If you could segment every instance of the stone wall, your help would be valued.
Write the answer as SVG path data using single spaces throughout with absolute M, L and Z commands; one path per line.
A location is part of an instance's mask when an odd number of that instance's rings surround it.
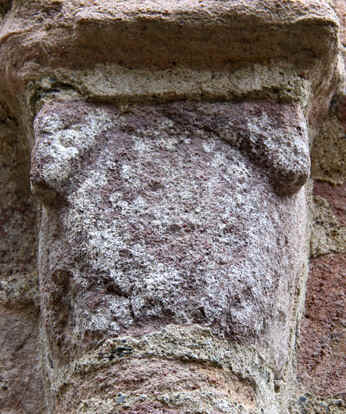
M 314 145 L 312 153 L 312 176 L 315 180 L 313 193 L 311 250 L 310 273 L 307 286 L 306 308 L 302 322 L 300 345 L 298 356 L 298 370 L 302 391 L 305 387 L 306 395 L 302 392 L 299 402 L 300 408 L 309 412 L 341 412 L 345 410 L 345 386 L 346 376 L 345 345 L 346 341 L 345 330 L 345 310 L 346 226 L 346 189 L 345 185 L 346 135 L 346 97 L 345 80 L 335 92 L 329 109 L 328 116 Z M 344 1 L 334 1 L 341 25 L 340 38 L 341 59 L 346 60 L 346 11 Z

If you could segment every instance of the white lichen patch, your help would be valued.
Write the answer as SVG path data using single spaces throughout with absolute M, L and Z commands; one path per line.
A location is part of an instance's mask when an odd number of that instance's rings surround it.
M 281 355 L 267 358 L 286 366 L 290 332 L 288 319 L 280 316 L 289 314 L 291 306 L 286 294 L 300 274 L 305 256 L 305 205 L 302 191 L 283 198 L 273 191 L 272 180 L 276 178 L 275 149 L 292 132 L 293 141 L 300 139 L 293 128 L 302 121 L 289 107 L 256 109 L 269 114 L 252 120 L 253 128 L 243 122 L 245 109 L 251 114 L 252 105 L 241 107 L 230 104 L 204 104 L 180 103 L 163 107 L 133 108 L 129 113 L 120 115 L 115 107 L 105 107 L 105 117 L 100 116 L 96 106 L 81 103 L 76 107 L 89 115 L 80 131 L 92 131 L 89 144 L 80 144 L 82 135 L 75 142 L 79 156 L 71 161 L 68 182 L 58 187 L 66 203 L 46 205 L 47 221 L 43 222 L 41 232 L 51 234 L 49 243 L 41 242 L 41 281 L 54 291 L 53 277 L 59 269 L 69 268 L 69 328 L 75 339 L 72 350 L 95 346 L 104 336 L 117 337 L 127 331 L 151 330 L 159 324 L 202 324 L 221 337 L 253 341 L 263 336 L 267 338 L 266 355 Z M 250 148 L 226 141 L 230 128 L 254 147 L 272 169 L 252 157 Z M 216 393 L 208 397 L 207 389 L 204 397 L 209 411 L 236 409 Z M 285 147 L 283 167 L 292 170 L 302 161 L 291 144 Z M 274 134 L 276 118 L 272 113 L 275 108 L 293 118 Z M 158 354 L 158 350 L 147 349 L 145 356 Z M 39 160 L 41 155 L 39 145 L 34 157 Z M 272 330 L 272 326 L 282 334 L 279 339 Z M 215 123 L 215 132 L 204 126 Z M 187 393 L 193 407 L 194 395 Z
M 103 109 L 96 109 L 93 114 L 86 114 L 84 122 L 70 123 L 53 111 L 44 111 L 37 116 L 35 123 L 36 136 L 38 137 L 35 147 L 33 163 L 40 165 L 35 173 L 49 185 L 54 188 L 69 177 L 73 170 L 73 162 L 92 146 L 95 145 L 98 134 L 105 131 L 109 128 L 109 116 Z

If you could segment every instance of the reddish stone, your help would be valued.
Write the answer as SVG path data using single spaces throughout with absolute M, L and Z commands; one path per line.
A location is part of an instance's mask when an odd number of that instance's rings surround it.
M 337 117 L 344 129 L 345 135 L 346 137 L 346 95 L 344 94 L 342 94 L 337 97 L 336 102 L 335 108 L 336 114 Z M 346 59 L 346 54 L 345 57 Z
M 314 195 L 322 197 L 328 201 L 334 213 L 337 217 L 341 225 L 346 225 L 346 182 L 342 185 L 338 186 L 334 186 L 328 183 L 322 182 L 317 180 L 314 185 Z
M 338 15 L 340 22 L 341 41 L 345 46 L 346 44 L 346 4 L 344 0 L 337 0 L 333 1 L 335 2 L 336 11 Z
M 312 259 L 310 274 L 307 287 L 306 311 L 302 321 L 300 349 L 298 355 L 298 369 L 301 381 L 312 392 L 325 397 L 340 395 L 345 392 L 346 370 L 346 337 L 345 330 L 346 314 L 345 307 L 346 285 L 345 271 L 346 267 L 346 254 L 331 254 Z

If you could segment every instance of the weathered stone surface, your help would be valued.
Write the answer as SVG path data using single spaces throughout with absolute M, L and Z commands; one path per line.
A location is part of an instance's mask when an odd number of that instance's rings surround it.
M 333 114 L 326 120 L 319 135 L 315 140 L 312 152 L 312 157 L 313 161 L 312 166 L 312 175 L 314 179 L 326 181 L 335 184 L 340 185 L 344 183 L 346 167 L 345 163 L 346 157 L 346 114 L 341 114 L 344 110 L 341 105 L 341 97 L 335 97 L 338 113 L 338 117 Z M 346 101 L 346 97 L 342 97 Z
M 120 413 L 130 410 L 134 412 L 191 412 L 222 413 L 232 411 L 236 413 L 247 412 L 260 412 L 260 405 L 270 412 L 280 409 L 275 403 L 275 398 L 267 398 L 269 394 L 274 395 L 274 390 L 270 384 L 262 381 L 263 374 L 272 378 L 272 371 L 261 364 L 254 347 L 237 345 L 215 337 L 209 329 L 196 326 L 185 327 L 169 324 L 166 328 L 135 338 L 129 336 L 109 339 L 99 348 L 92 352 L 86 354 L 80 359 L 56 372 L 56 389 L 61 392 L 58 395 L 59 411 L 63 412 L 68 406 L 80 412 L 93 412 L 98 409 L 110 412 L 115 409 Z
M 302 323 L 302 334 L 299 364 L 301 379 L 311 392 L 324 397 L 345 398 L 345 387 L 346 371 L 345 356 L 346 330 L 345 295 L 346 291 L 345 276 L 346 254 L 330 254 L 312 260 L 309 280 L 308 280 L 306 308 L 305 316 Z
M 36 213 L 30 193 L 28 176 L 29 166 L 28 154 L 14 120 L 9 117 L 8 110 L 5 106 L 0 106 L 0 345 L 0 413 L 5 414 L 14 413 L 18 414 L 43 412 L 44 402 L 40 366 L 40 355 L 38 351 L 39 300 L 38 283 L 38 274 L 36 266 Z
M 340 38 L 341 44 L 345 49 L 346 45 L 346 8 L 345 4 L 346 3 L 341 0 L 334 0 L 334 6 L 339 18 L 340 24 Z
M 345 229 L 346 218 L 345 211 L 346 200 L 345 181 L 346 138 L 345 83 L 345 69 L 342 68 L 343 75 L 330 105 L 328 117 L 315 141 L 312 152 L 312 177 L 322 181 L 315 182 L 314 190 L 315 198 L 313 213 L 311 249 L 312 259 L 307 289 L 306 312 L 302 322 L 301 341 L 298 362 L 298 369 L 302 388 L 309 392 L 302 396 L 298 401 L 298 412 L 320 412 L 345 413 L 345 385 L 346 381 L 345 348 L 346 339 L 345 314 L 345 248 L 346 244 Z M 340 34 L 341 64 L 346 61 L 346 25 L 345 2 L 337 0 L 334 3 L 341 22 Z
M 18 308 L 10 309 L 0 300 L 0 319 L 1 341 L 0 370 L 0 401 L 1 413 L 7 414 L 38 413 L 43 412 L 45 406 L 42 386 L 40 353 L 38 349 L 38 315 L 37 310 L 27 307 L 23 309 L 19 313 Z
M 293 408 L 292 413 L 297 414 L 303 414 L 307 413 L 312 414 L 344 414 L 346 406 L 345 400 L 341 398 L 325 398 L 317 397 L 312 394 L 308 392 L 304 394 L 301 394 L 297 400 L 297 405 Z
M 316 106 L 324 108 L 322 96 L 328 92 L 335 69 L 338 43 L 336 14 L 328 2 L 315 0 L 280 2 L 272 0 L 243 1 L 239 0 L 201 2 L 196 0 L 170 1 L 99 1 L 87 2 L 72 0 L 33 0 L 24 2 L 14 1 L 11 9 L 4 17 L 0 33 L 2 43 L 0 59 L 7 64 L 1 68 L 0 89 L 6 95 L 14 110 L 21 108 L 19 91 L 33 90 L 32 104 L 38 97 L 55 94 L 57 90 L 77 90 L 81 95 L 107 100 L 139 101 L 157 99 L 173 100 L 187 97 L 196 99 L 245 97 L 293 100 L 309 100 L 309 92 L 318 90 L 319 96 Z M 44 89 L 40 87 L 42 79 L 47 79 Z
M 312 178 L 340 185 L 345 182 L 346 170 L 345 162 L 346 156 L 346 78 L 345 74 L 346 56 L 346 26 L 345 1 L 334 0 L 334 6 L 340 19 L 340 45 L 339 60 L 338 64 L 339 78 L 334 89 L 329 91 L 328 110 L 328 114 L 322 115 L 322 126 L 315 136 L 312 149 Z
M 326 199 L 316 195 L 314 198 L 313 209 L 313 216 L 311 240 L 311 256 L 316 257 L 325 254 L 346 252 L 346 226 L 340 223 L 337 216 L 335 215 L 331 206 Z M 345 199 L 345 195 L 338 189 L 341 193 L 340 195 L 336 189 L 334 196 L 339 194 L 338 201 Z
M 345 184 L 341 186 L 333 186 L 328 183 L 316 182 L 314 188 L 315 199 L 314 218 L 312 233 L 312 258 L 307 288 L 306 309 L 302 323 L 300 350 L 298 356 L 298 365 L 300 380 L 303 387 L 317 397 L 316 401 L 310 396 L 304 400 L 302 407 L 306 406 L 316 410 L 320 406 L 330 407 L 330 412 L 345 412 L 345 391 L 346 371 L 345 356 L 346 328 L 345 297 L 346 293 L 345 276 L 346 256 L 344 252 L 346 243 L 345 232 L 345 223 L 346 219 L 345 210 Z M 335 401 L 340 401 L 336 405 Z
M 327 201 L 340 226 L 346 226 L 346 184 L 338 186 L 334 186 L 324 182 L 315 181 L 314 186 L 314 195 L 318 197 L 322 198 Z
M 139 335 L 170 323 L 210 325 L 215 333 L 233 340 L 254 342 L 260 336 L 272 352 L 271 364 L 280 373 L 287 364 L 292 306 L 287 291 L 296 284 L 304 269 L 306 210 L 304 191 L 298 191 L 307 178 L 309 169 L 306 127 L 298 108 L 288 105 L 257 103 L 182 103 L 148 106 L 132 106 L 125 114 L 111 106 L 93 105 L 74 102 L 44 106 L 35 122 L 35 146 L 33 152 L 31 179 L 33 190 L 44 204 L 40 234 L 41 301 L 48 344 L 47 349 L 54 368 L 70 361 L 103 339 L 125 333 Z M 273 325 L 281 332 L 280 340 L 274 337 Z
M 335 39 L 336 17 L 332 9 L 326 1 L 309 0 L 304 2 L 291 0 L 285 4 L 271 0 L 246 2 L 239 0 L 210 0 L 204 3 L 196 0 L 162 1 L 144 0 L 140 4 L 136 1 L 95 1 L 91 2 L 58 0 L 37 0 L 25 2 L 13 2 L 13 6 L 4 18 L 3 34 L 14 36 L 25 52 L 25 56 L 17 56 L 13 58 L 26 60 L 30 56 L 29 48 L 34 44 L 43 47 L 47 46 L 52 55 L 48 58 L 64 67 L 79 64 L 84 65 L 113 61 L 135 66 L 171 67 L 182 62 L 199 68 L 224 65 L 229 60 L 250 60 L 260 62 L 265 59 L 286 58 L 299 63 L 298 58 L 307 57 L 307 48 L 313 47 L 311 53 L 323 58 L 334 52 L 327 49 L 328 41 Z M 27 43 L 21 42 L 24 32 L 31 35 Z M 76 46 L 79 50 L 79 57 L 74 54 Z M 252 30 L 246 30 L 248 24 L 252 24 Z M 321 42 L 316 42 L 316 35 L 321 38 Z M 155 43 L 155 54 L 151 53 Z M 295 51 L 300 56 L 293 56 Z M 117 47 L 113 48 L 116 40 Z

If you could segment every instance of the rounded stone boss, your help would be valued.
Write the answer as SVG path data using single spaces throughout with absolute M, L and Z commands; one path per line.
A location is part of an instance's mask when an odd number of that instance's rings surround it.
M 1 53 L 7 60 L 1 87 L 9 105 L 19 118 L 31 151 L 31 188 L 39 204 L 38 259 L 42 358 L 48 413 L 288 413 L 294 381 L 294 350 L 307 268 L 308 210 L 309 145 L 336 81 L 337 25 L 333 11 L 326 2 L 222 1 L 182 1 L 154 2 L 73 1 L 15 2 L 4 13 Z

